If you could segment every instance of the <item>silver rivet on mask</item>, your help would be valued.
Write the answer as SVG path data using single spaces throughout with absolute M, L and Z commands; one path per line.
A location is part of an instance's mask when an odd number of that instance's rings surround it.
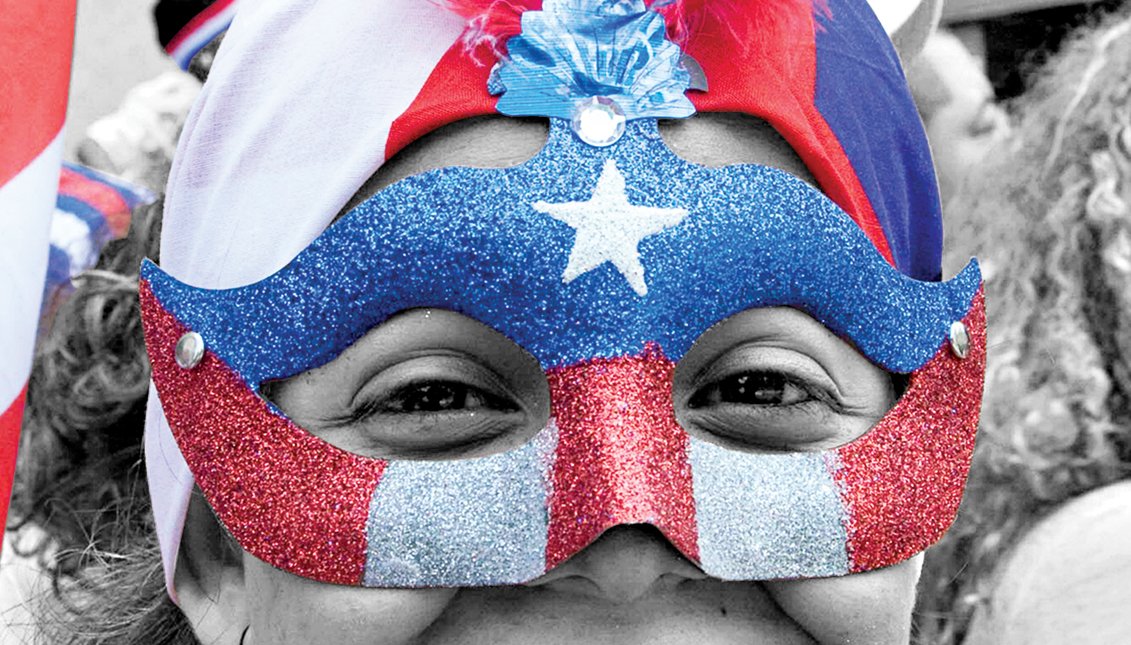
M 190 369 L 196 366 L 200 361 L 204 355 L 205 345 L 203 338 L 197 332 L 191 331 L 181 336 L 177 343 L 175 350 L 175 358 L 177 365 L 184 369 Z
M 606 147 L 618 141 L 624 133 L 626 128 L 626 117 L 620 106 L 612 99 L 605 97 L 591 97 L 580 103 L 574 110 L 571 125 L 574 132 L 581 140 L 590 145 L 598 147 Z
M 959 358 L 965 359 L 968 354 L 970 342 L 970 336 L 964 324 L 960 321 L 956 321 L 951 324 L 949 332 L 949 340 L 952 351 Z
M 680 60 L 680 66 L 689 73 L 690 79 L 689 90 L 709 91 L 708 83 L 705 72 L 697 61 L 688 54 L 683 53 Z

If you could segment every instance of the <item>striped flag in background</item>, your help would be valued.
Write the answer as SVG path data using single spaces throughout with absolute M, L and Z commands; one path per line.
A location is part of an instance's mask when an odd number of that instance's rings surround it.
M 158 38 L 166 52 L 183 70 L 188 71 L 193 57 L 221 33 L 227 30 L 236 12 L 238 0 L 162 0 L 154 6 L 154 15 L 158 29 Z
M 74 163 L 63 162 L 59 177 L 57 201 L 49 235 L 50 248 L 39 328 L 39 339 L 42 340 L 50 329 L 57 310 L 74 289 L 71 280 L 96 264 L 103 246 L 111 239 L 124 238 L 128 234 L 133 208 L 156 201 L 157 196 L 147 189 L 112 176 Z
M 63 145 L 63 132 L 73 45 L 76 0 L 0 0 L 0 521 L 6 521 L 26 388 L 33 353 L 48 256 L 48 237 L 55 206 Z

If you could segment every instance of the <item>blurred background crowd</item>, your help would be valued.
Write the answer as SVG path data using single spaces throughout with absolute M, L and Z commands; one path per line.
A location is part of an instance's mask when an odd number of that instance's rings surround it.
M 991 341 L 980 435 L 963 508 L 951 533 L 928 553 L 915 621 L 918 644 L 1131 643 L 1131 357 L 1131 1 L 946 0 L 938 27 L 917 56 L 903 62 L 930 141 L 946 212 L 948 278 L 973 255 L 984 264 Z M 64 155 L 46 296 L 24 417 L 18 469 L 0 564 L 0 644 L 20 643 L 31 615 L 26 603 L 41 591 L 81 579 L 82 571 L 110 553 L 129 525 L 150 523 L 140 445 L 149 377 L 138 316 L 137 273 L 140 257 L 157 258 L 162 193 L 181 128 L 236 4 L 230 0 L 80 0 Z

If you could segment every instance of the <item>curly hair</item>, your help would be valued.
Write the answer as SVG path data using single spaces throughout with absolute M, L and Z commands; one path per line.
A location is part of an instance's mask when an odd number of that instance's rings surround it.
M 156 256 L 159 237 L 161 201 L 135 211 L 128 239 L 111 241 L 103 251 L 95 268 L 76 278 L 77 288 L 58 311 L 51 329 L 37 350 L 33 363 L 12 504 L 12 522 L 8 528 L 17 532 L 30 524 L 46 530 L 42 539 L 32 541 L 24 555 L 34 555 L 55 575 L 72 575 L 80 568 L 90 548 L 107 549 L 120 540 L 124 519 L 145 517 L 132 509 L 147 508 L 148 501 L 140 455 L 150 371 L 142 335 L 138 296 L 138 269 L 142 255 Z
M 200 645 L 189 622 L 170 598 L 166 590 L 159 548 L 150 514 L 145 513 L 149 521 L 132 522 L 125 539 L 124 550 L 113 553 L 99 553 L 90 557 L 91 561 L 73 577 L 57 585 L 56 594 L 38 599 L 36 606 L 38 617 L 35 642 L 64 645 Z
M 960 267 L 973 251 L 983 262 L 990 339 L 980 433 L 964 501 L 955 524 L 941 542 L 928 553 L 916 615 L 917 643 L 960 644 L 975 610 L 993 594 L 993 571 L 1027 530 L 1066 500 L 1127 477 L 1131 471 L 1131 158 L 1131 11 L 1125 11 L 1075 36 L 1014 107 L 1020 123 L 1007 142 L 947 208 L 947 249 L 962 249 L 966 255 L 947 257 L 947 267 Z

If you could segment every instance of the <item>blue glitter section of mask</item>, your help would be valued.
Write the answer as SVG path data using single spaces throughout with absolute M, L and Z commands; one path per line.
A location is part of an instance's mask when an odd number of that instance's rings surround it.
M 666 24 L 661 14 L 646 10 L 642 1 L 608 2 L 604 0 L 546 0 L 541 11 L 526 11 L 521 16 L 522 33 L 507 40 L 508 56 L 492 75 L 494 89 L 504 91 L 496 110 L 512 116 L 537 115 L 569 119 L 580 102 L 589 97 L 602 96 L 616 101 L 629 120 L 646 117 L 683 118 L 695 113 L 695 108 L 684 94 L 691 82 L 690 74 L 682 65 L 680 48 L 666 39 Z
M 410 177 L 378 193 L 333 225 L 283 269 L 258 283 L 228 290 L 203 290 L 184 285 L 148 263 L 141 270 L 159 300 L 255 389 L 263 380 L 288 377 L 325 364 L 389 315 L 411 307 L 434 306 L 460 312 L 499 330 L 535 356 L 546 369 L 594 358 L 638 354 L 647 342 L 656 342 L 676 362 L 708 327 L 738 312 L 753 307 L 785 305 L 801 308 L 888 371 L 908 373 L 926 363 L 946 340 L 950 324 L 965 315 L 981 281 L 976 262 L 947 283 L 920 282 L 906 277 L 886 263 L 850 217 L 819 192 L 783 171 L 752 165 L 706 168 L 680 160 L 664 146 L 652 118 L 631 122 L 623 139 L 609 148 L 595 148 L 575 140 L 566 123 L 553 118 L 550 139 L 541 153 L 525 164 L 509 169 L 445 168 Z M 562 277 L 577 233 L 572 227 L 532 208 L 538 200 L 553 203 L 589 200 L 606 160 L 612 158 L 625 177 L 627 199 L 635 205 L 689 210 L 680 224 L 644 239 L 638 246 L 648 293 L 641 297 L 609 262 L 564 284 Z
M 689 449 L 689 459 L 692 464 L 701 567 L 715 577 L 732 580 L 771 579 L 842 575 L 848 572 L 847 539 L 843 506 L 824 453 L 750 454 L 732 450 L 692 438 Z
M 545 572 L 548 519 L 549 473 L 557 434 L 552 426 L 539 433 L 534 440 L 519 449 L 479 458 L 443 462 L 391 461 L 373 495 L 367 527 L 368 552 L 364 582 L 366 586 L 401 587 L 426 586 L 475 586 L 523 583 Z

